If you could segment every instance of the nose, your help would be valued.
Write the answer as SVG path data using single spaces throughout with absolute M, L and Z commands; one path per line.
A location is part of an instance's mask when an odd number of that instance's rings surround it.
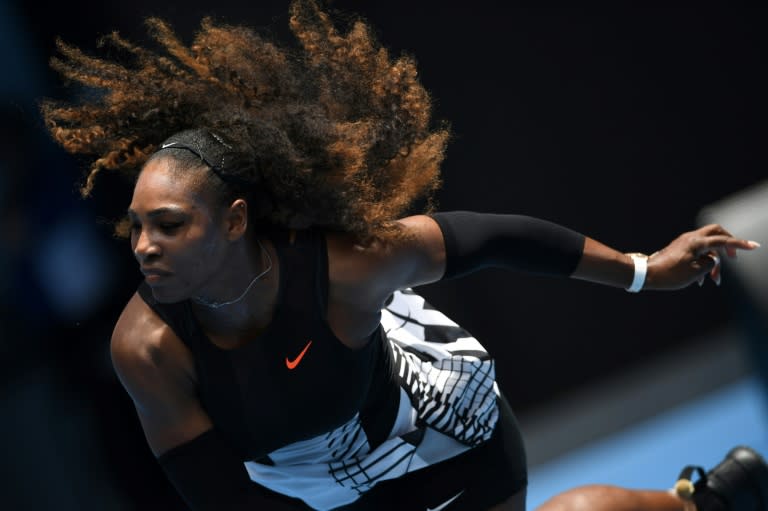
M 160 248 L 158 244 L 152 240 L 146 230 L 142 230 L 138 233 L 133 249 L 134 254 L 138 261 L 144 261 L 154 256 L 160 255 Z

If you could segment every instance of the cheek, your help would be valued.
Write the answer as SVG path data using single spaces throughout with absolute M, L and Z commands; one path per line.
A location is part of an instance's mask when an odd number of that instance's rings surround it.
M 195 272 L 189 277 L 199 279 L 204 278 L 220 264 L 225 250 L 224 244 L 218 236 L 214 235 L 206 236 L 191 236 L 187 241 L 187 250 L 184 250 L 183 260 L 185 267 L 191 272 Z
M 216 239 L 209 239 L 201 243 L 201 249 L 200 251 L 204 258 L 209 259 L 216 259 L 218 254 L 222 253 L 222 244 L 220 240 Z

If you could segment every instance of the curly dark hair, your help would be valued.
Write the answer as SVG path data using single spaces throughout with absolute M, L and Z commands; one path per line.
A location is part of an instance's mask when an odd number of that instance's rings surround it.
M 287 47 L 266 39 L 251 28 L 219 24 L 205 17 L 191 45 L 185 46 L 165 21 L 153 17 L 146 20 L 151 37 L 159 43 L 158 52 L 130 43 L 115 32 L 101 39 L 126 57 L 117 61 L 94 57 L 59 40 L 56 44 L 61 55 L 51 59 L 52 67 L 71 80 L 102 91 L 93 99 L 75 104 L 45 99 L 40 107 L 51 136 L 69 152 L 94 158 L 81 191 L 84 197 L 91 193 L 98 173 L 104 169 L 125 171 L 135 176 L 164 139 L 177 132 L 192 128 L 209 128 L 225 134 L 255 163 L 242 178 L 267 188 L 276 205 L 261 218 L 273 225 L 287 227 L 315 225 L 346 231 L 362 238 L 388 238 L 401 236 L 394 221 L 422 198 L 427 210 L 440 183 L 439 172 L 449 134 L 448 125 L 431 126 L 431 97 L 419 81 L 414 59 L 406 54 L 395 59 L 379 44 L 364 21 L 357 19 L 346 33 L 339 32 L 330 16 L 312 0 L 294 0 L 290 7 L 290 27 L 299 44 Z

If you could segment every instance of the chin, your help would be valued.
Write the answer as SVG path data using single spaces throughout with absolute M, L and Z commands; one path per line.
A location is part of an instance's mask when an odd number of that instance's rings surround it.
M 187 294 L 178 292 L 178 290 L 173 290 L 172 288 L 164 287 L 154 287 L 150 286 L 154 299 L 159 303 L 169 304 L 181 302 L 190 298 Z

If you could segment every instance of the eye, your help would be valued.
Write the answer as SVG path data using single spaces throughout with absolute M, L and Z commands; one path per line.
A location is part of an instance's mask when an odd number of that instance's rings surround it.
M 158 226 L 162 232 L 167 234 L 171 234 L 180 228 L 183 224 L 183 222 L 163 222 L 158 224 Z

